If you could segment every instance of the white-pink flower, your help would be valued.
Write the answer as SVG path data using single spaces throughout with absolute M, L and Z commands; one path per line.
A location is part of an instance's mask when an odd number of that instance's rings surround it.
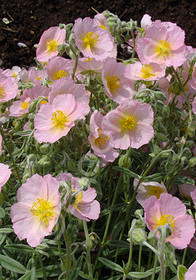
M 49 60 L 46 67 L 49 79 L 53 81 L 56 80 L 60 79 L 64 77 L 70 77 L 73 71 L 74 61 L 70 59 L 68 59 L 58 56 L 57 56 L 50 59 Z
M 144 64 L 155 63 L 159 64 L 163 64 L 167 66 L 172 66 L 176 67 L 181 65 L 186 61 L 185 52 L 186 48 L 184 42 L 185 36 L 185 32 L 179 27 L 175 24 L 167 22 L 156 21 L 148 28 L 147 28 L 145 36 L 142 38 L 138 38 L 136 42 L 136 50 L 140 60 Z
M 13 225 L 14 232 L 18 236 L 19 240 L 27 239 L 28 244 L 32 247 L 35 247 L 39 245 L 44 237 L 50 235 L 54 226 L 57 222 L 60 213 L 61 207 L 60 195 L 58 191 L 59 186 L 59 182 L 49 174 L 43 177 L 37 174 L 35 174 L 30 178 L 18 189 L 17 194 L 17 198 L 18 202 L 11 206 L 11 218 Z
M 85 19 L 78 18 L 75 22 L 73 29 L 75 35 L 75 39 L 77 47 L 78 47 L 85 57 L 94 58 L 98 60 L 103 60 L 107 57 L 116 57 L 117 53 L 116 47 L 114 41 L 114 40 L 110 33 L 103 29 L 98 26 L 95 20 L 88 17 L 84 18 Z
M 8 165 L 6 164 L 0 163 L 0 191 L 1 193 L 1 188 L 8 180 L 11 174 L 11 171 Z
M 184 280 L 195 280 L 196 278 L 196 260 L 189 268 L 185 274 L 184 276 Z
M 196 114 L 196 97 L 195 97 L 192 103 L 192 109 L 194 114 Z
M 108 59 L 104 60 L 102 72 L 102 80 L 105 87 L 105 91 L 108 97 L 117 102 L 118 103 L 120 103 L 124 101 L 129 98 L 130 99 L 133 97 L 134 93 L 134 82 L 129 80 L 125 75 L 126 67 L 123 63 L 119 62 L 118 62 L 113 58 L 106 58 Z
M 91 146 L 95 154 L 96 155 L 102 158 L 107 162 L 112 162 L 117 158 L 119 154 L 112 146 L 110 142 L 110 137 L 106 136 L 102 130 L 103 115 L 98 111 L 96 109 L 91 116 L 90 123 L 90 133 L 88 138 L 91 144 Z
M 150 105 L 145 103 L 143 104 L 135 100 L 128 100 L 120 104 L 116 109 L 111 111 L 104 117 L 102 126 L 103 130 L 106 135 L 111 137 L 110 140 L 113 147 L 122 149 L 126 149 L 130 147 L 137 149 L 143 145 L 148 143 L 154 135 L 154 131 L 152 126 L 153 120 L 153 111 Z
M 62 137 L 66 135 L 69 131 L 75 124 L 75 120 L 80 119 L 87 115 L 89 112 L 89 105 L 83 102 L 76 101 L 75 97 L 71 94 L 63 94 L 55 97 L 52 104 L 43 104 L 38 112 L 35 117 L 34 122 L 35 131 L 34 135 L 36 139 L 39 143 L 45 142 L 54 143 Z
M 0 84 L 0 102 L 5 102 L 10 100 L 17 96 L 19 93 L 18 85 L 16 81 L 15 82 L 15 78 L 11 77 L 7 77 L 3 75 L 1 75 Z
M 169 224 L 171 229 L 171 234 L 166 239 L 166 241 L 171 243 L 175 248 L 182 249 L 186 248 L 193 236 L 195 231 L 195 225 L 193 217 L 187 214 L 186 213 L 186 208 L 182 201 L 176 197 L 174 197 L 170 194 L 166 193 L 162 193 L 158 200 L 156 196 L 152 196 L 147 199 L 144 204 L 145 218 L 146 224 L 150 231 L 154 232 L 158 227 L 164 225 Z
M 36 54 L 36 58 L 41 62 L 47 62 L 49 58 L 51 58 L 58 55 L 58 45 L 63 44 L 65 40 L 66 32 L 65 28 L 61 29 L 57 26 L 54 27 L 51 27 L 45 31 L 43 33 L 37 46 Z

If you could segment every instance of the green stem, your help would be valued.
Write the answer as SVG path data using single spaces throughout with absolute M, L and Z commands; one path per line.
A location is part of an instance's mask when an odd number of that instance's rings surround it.
M 38 255 L 41 267 L 43 274 L 43 279 L 46 280 L 47 280 L 45 268 L 44 268 L 42 259 L 40 253 Z
M 159 256 L 155 255 L 154 263 L 153 272 L 151 279 L 152 280 L 154 280 L 155 275 L 156 271 L 157 263 L 158 257 Z
M 142 250 L 142 245 L 140 245 L 139 250 L 138 263 L 138 271 L 139 273 L 141 268 L 141 264 Z
M 14 168 L 18 178 L 20 185 L 22 185 L 22 183 L 18 170 L 17 166 L 12 155 L 12 153 L 10 149 L 7 141 L 6 140 L 6 136 L 5 138 L 4 132 L 1 125 L 0 126 L 0 132 L 2 136 L 3 142 L 4 140 L 4 143 L 9 154 Z
M 184 265 L 186 255 L 187 251 L 187 247 L 184 249 L 182 261 L 182 265 Z
M 65 263 L 66 271 L 66 280 L 70 280 L 71 278 L 70 279 L 71 265 L 71 250 L 70 243 L 67 232 L 66 231 L 65 229 L 63 232 L 64 242 L 65 240 L 67 254 Z
M 161 244 L 160 249 L 160 251 L 159 249 L 160 253 L 159 258 L 161 270 L 161 280 L 165 280 L 165 268 L 164 253 L 165 249 L 166 237 L 166 228 L 165 226 L 161 226 L 161 238 L 160 243 L 161 241 L 160 246 Z
M 87 261 L 89 276 L 88 280 L 89 278 L 89 280 L 93 280 L 93 273 L 91 261 L 90 246 L 90 238 L 89 236 L 88 229 L 86 221 L 83 220 L 83 225 L 85 233 L 86 241 L 87 257 Z

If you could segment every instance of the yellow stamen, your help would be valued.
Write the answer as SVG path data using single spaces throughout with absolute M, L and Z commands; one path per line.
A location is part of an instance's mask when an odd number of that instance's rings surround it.
M 47 39 L 47 44 L 46 42 L 48 52 L 50 53 L 54 51 L 57 51 L 57 42 L 55 40 L 51 39 Z
M 170 45 L 167 41 L 163 40 L 160 40 L 157 44 L 156 49 L 157 50 L 155 50 L 159 57 L 161 58 L 168 57 L 170 54 Z
M 75 199 L 73 203 L 72 204 L 73 207 L 77 208 L 79 203 L 80 203 L 83 198 L 83 196 L 82 192 L 80 192 L 74 195 Z M 72 192 L 77 192 L 74 190 L 72 190 Z
M 66 77 L 68 75 L 67 71 L 63 70 L 59 70 L 59 71 L 53 74 L 53 80 L 55 80 L 59 79 L 63 77 Z
M 153 195 L 154 195 L 159 199 L 160 198 L 160 194 L 164 193 L 164 189 L 160 187 L 156 186 L 148 186 L 149 188 L 147 192 L 147 197 L 149 197 Z
M 122 131 L 126 131 L 134 129 L 136 126 L 136 120 L 134 116 L 127 116 L 123 117 L 120 121 L 120 126 L 122 129 Z
M 91 48 L 89 49 L 93 50 L 96 44 L 99 39 L 99 38 L 98 34 L 94 33 L 91 31 L 89 32 L 83 36 L 82 41 L 83 39 L 84 45 L 85 50 L 87 48 Z
M 111 76 L 106 78 L 107 82 L 107 85 L 111 93 L 112 95 L 116 89 L 117 90 L 120 86 L 121 83 L 119 78 L 117 76 L 113 75 Z
M 143 65 L 141 69 L 141 73 L 140 77 L 145 78 L 143 79 L 148 79 L 151 77 L 155 76 L 154 72 L 153 74 L 153 67 L 146 64 L 144 65 Z
M 174 229 L 175 225 L 175 221 L 173 216 L 171 215 L 162 215 L 158 221 L 157 220 L 157 225 L 160 226 L 168 224 L 170 224 L 172 230 Z
M 49 221 L 55 217 L 55 212 L 52 206 L 51 202 L 48 201 L 42 198 L 37 198 L 32 204 L 32 206 L 31 211 L 36 218 L 40 220 L 41 224 L 42 222 L 44 226 L 47 227 L 49 223 Z
M 94 140 L 94 142 L 96 146 L 100 146 L 102 148 L 107 142 L 110 138 L 111 137 L 108 137 L 100 132 L 103 130 L 99 129 L 98 131 L 99 135 L 99 137 Z
M 21 108 L 24 109 L 28 109 L 29 105 L 29 102 L 25 101 L 21 103 Z
M 43 80 L 41 78 L 41 77 L 38 76 L 34 77 L 39 81 Z
M 88 58 L 83 61 L 86 62 L 93 61 L 93 59 L 92 58 Z
M 1 87 L 1 83 L 0 85 L 0 98 L 6 97 L 5 96 L 5 92 L 3 88 Z
M 56 110 L 52 115 L 51 120 L 55 127 L 55 128 L 59 129 L 57 128 L 61 128 L 61 129 L 65 127 L 65 125 L 68 121 L 67 117 L 64 113 L 64 112 L 60 110 Z
M 17 76 L 17 75 L 14 71 L 13 73 L 13 77 L 16 78 Z
M 107 29 L 105 25 L 99 25 L 99 27 L 105 30 Z

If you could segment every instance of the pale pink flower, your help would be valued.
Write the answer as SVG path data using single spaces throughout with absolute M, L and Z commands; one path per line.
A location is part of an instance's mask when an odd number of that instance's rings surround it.
M 25 98 L 21 98 L 24 96 L 21 96 L 20 100 L 14 101 L 12 105 L 10 106 L 9 110 L 9 114 L 10 116 L 14 116 L 16 117 L 21 116 L 26 113 L 28 113 L 28 109 L 31 99 L 29 97 Z
M 153 195 L 157 197 L 159 199 L 161 194 L 167 192 L 167 190 L 164 184 L 162 182 L 161 184 L 157 182 L 153 181 L 149 182 L 141 182 L 138 187 L 137 192 L 136 198 L 138 202 L 139 202 L 142 207 L 144 207 L 144 202 L 145 204 L 146 199 Z M 135 178 L 133 184 L 135 190 L 138 184 L 139 180 L 139 179 Z
M 195 225 L 193 217 L 187 214 L 186 213 L 186 208 L 182 201 L 168 193 L 162 193 L 158 200 L 156 196 L 152 196 L 147 199 L 144 204 L 145 218 L 146 224 L 150 231 L 154 232 L 158 227 L 164 225 L 169 224 L 171 229 L 171 234 L 166 239 L 166 241 L 171 243 L 175 248 L 182 249 L 186 248 L 194 234 L 195 230 Z
M 15 80 L 15 78 L 11 77 L 7 77 L 3 76 L 6 78 L 2 78 L 0 81 L 0 102 L 5 102 L 10 100 L 17 96 L 19 93 L 18 85 Z
M 150 105 L 145 103 L 143 104 L 135 100 L 129 100 L 122 103 L 116 109 L 111 111 L 104 117 L 103 122 L 103 130 L 107 136 L 110 136 L 111 143 L 113 147 L 122 149 L 126 149 L 129 147 L 135 148 L 137 149 L 143 145 L 148 143 L 154 135 L 154 131 L 152 126 L 153 120 L 153 111 Z
M 196 114 L 196 97 L 195 97 L 192 103 L 192 109 L 194 114 Z
M 165 73 L 165 67 L 161 65 L 155 63 L 143 64 L 140 62 L 135 62 L 137 63 L 127 65 L 126 68 L 126 72 L 125 76 L 130 79 L 133 80 L 145 80 L 149 81 L 156 80 L 161 79 L 159 78 L 164 77 Z
M 184 197 L 186 198 L 190 198 L 191 196 L 191 192 L 193 192 L 196 188 L 196 186 L 194 185 L 183 184 L 178 186 L 180 194 Z
M 39 69 L 34 68 L 30 68 L 29 71 L 28 75 L 28 79 L 35 85 L 41 85 L 41 83 L 45 82 L 48 77 L 47 78 L 47 73 L 45 69 L 37 70 Z
M 90 71 L 94 71 L 100 73 L 102 71 L 103 65 L 103 61 L 100 61 L 93 58 L 81 57 L 83 58 L 79 58 L 78 63 L 77 70 L 81 72 Z
M 65 77 L 54 81 L 52 87 L 51 85 L 51 90 L 49 96 L 49 101 L 50 103 L 53 101 L 54 97 L 59 95 L 66 94 L 72 94 L 75 98 L 77 101 L 86 103 L 87 105 L 89 102 L 90 97 L 86 90 L 84 85 L 82 84 L 75 84 L 73 80 L 71 78 Z
M 2 151 L 2 137 L 0 133 L 0 155 Z
M 95 24 L 96 24 L 101 28 L 108 31 L 109 33 L 109 27 L 107 25 L 107 20 L 103 13 L 99 13 L 94 16 Z
M 125 75 L 126 67 L 123 63 L 119 62 L 118 62 L 113 58 L 109 58 L 104 61 L 102 73 L 102 80 L 105 87 L 105 91 L 107 96 L 118 103 L 120 103 L 124 101 L 129 98 L 130 99 L 133 97 L 134 93 L 134 82 L 129 80 Z
M 103 60 L 107 57 L 116 57 L 117 53 L 116 47 L 114 41 L 114 40 L 110 33 L 105 30 L 101 28 L 96 24 L 95 20 L 87 17 L 83 19 L 79 18 L 75 21 L 73 28 L 73 30 L 75 35 L 75 39 L 77 47 L 78 47 L 85 57 L 95 58 L 95 59 L 99 60 Z
M 185 274 L 184 276 L 184 280 L 195 280 L 196 278 L 196 260 L 189 268 Z
M 190 82 L 191 87 L 196 91 L 196 65 L 194 65 L 194 70 L 193 68 L 192 76 Z
M 82 118 L 89 113 L 89 105 L 83 102 L 76 101 L 74 96 L 71 94 L 64 94 L 55 97 L 52 104 L 43 104 L 38 112 L 35 117 L 34 122 L 35 131 L 34 135 L 36 139 L 39 143 L 45 142 L 54 143 L 62 137 L 66 135 L 69 131 L 75 124 L 75 120 Z
M 90 221 L 90 219 L 91 219 L 95 220 L 99 218 L 100 210 L 100 206 L 99 202 L 95 199 L 97 195 L 96 190 L 88 185 L 86 191 L 82 190 L 82 186 L 80 185 L 80 181 L 81 179 L 76 177 L 70 176 L 69 172 L 68 175 L 60 176 L 58 177 L 64 180 L 71 181 L 71 187 L 72 195 L 71 202 L 68 208 L 72 214 L 73 215 L 78 218 L 86 221 Z M 68 197 L 65 197 L 65 204 L 67 201 Z
M 191 197 L 194 203 L 194 204 L 196 208 L 196 189 L 192 190 L 190 193 L 190 195 Z M 196 186 L 194 187 L 196 188 Z
M 37 85 L 25 90 L 23 94 L 24 95 L 28 96 L 32 100 L 34 100 L 38 98 L 39 97 L 45 97 L 43 98 L 47 99 L 49 98 L 49 94 L 51 89 L 46 86 L 42 85 Z M 42 103 L 40 104 L 44 104 L 48 101 L 44 100 L 40 102 Z
M 11 174 L 11 171 L 8 165 L 6 164 L 0 163 L 0 191 L 1 193 L 1 188 L 8 180 Z
M 7 69 L 2 72 L 2 74 L 3 74 L 7 77 L 14 77 L 17 82 L 19 79 L 19 75 L 22 69 L 21 68 L 17 66 L 13 66 L 11 69 Z
M 37 46 L 36 54 L 36 58 L 41 62 L 47 62 L 49 58 L 51 58 L 58 55 L 58 45 L 63 44 L 65 40 L 66 32 L 65 28 L 61 29 L 57 26 L 54 27 L 51 27 L 45 31 L 43 33 Z
M 57 56 L 50 59 L 49 60 L 46 67 L 49 79 L 53 81 L 64 77 L 70 77 L 73 71 L 74 63 L 74 61 L 70 59 L 68 59 L 58 56 Z
M 27 243 L 32 247 L 35 247 L 39 245 L 44 237 L 50 235 L 54 226 L 57 222 L 60 212 L 61 208 L 60 195 L 58 191 L 59 186 L 59 182 L 49 174 L 42 177 L 41 175 L 35 174 L 30 178 L 18 189 L 17 194 L 17 198 L 18 202 L 11 207 L 11 217 L 15 234 L 18 236 L 19 240 L 27 239 Z
M 147 15 L 149 14 L 145 14 L 142 18 L 140 24 L 141 24 L 141 28 L 145 29 L 145 30 L 149 28 L 152 24 L 153 23 L 151 19 L 151 16 Z
M 102 158 L 107 162 L 112 162 L 118 157 L 119 153 L 114 149 L 113 148 L 110 142 L 110 137 L 106 136 L 102 130 L 103 115 L 98 111 L 96 109 L 91 116 L 90 123 L 90 131 L 91 131 L 88 138 L 91 144 L 91 146 L 94 152 L 94 154 Z
M 179 27 L 175 24 L 166 22 L 155 21 L 146 31 L 145 37 L 139 38 L 136 42 L 136 51 L 141 61 L 141 63 L 146 64 L 152 63 L 163 64 L 167 66 L 174 66 L 176 67 L 181 65 L 185 62 L 186 58 L 184 54 L 186 49 L 184 42 L 185 36 L 185 32 Z

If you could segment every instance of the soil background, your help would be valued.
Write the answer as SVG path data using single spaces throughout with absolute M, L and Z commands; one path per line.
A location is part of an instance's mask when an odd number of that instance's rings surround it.
M 78 1 L 70 0 L 0 0 L 0 67 L 4 69 L 9 68 L 16 65 L 22 67 L 34 66 L 35 49 L 33 45 L 38 43 L 41 35 L 47 29 L 52 26 L 56 26 L 60 23 L 73 23 L 79 17 L 94 17 L 95 13 L 92 7 L 99 12 L 107 10 L 117 15 L 122 20 L 129 21 L 130 18 L 137 21 L 139 25 L 142 17 L 146 13 L 152 16 L 152 20 L 160 19 L 162 21 L 170 21 L 175 23 L 181 27 L 185 32 L 186 36 L 185 43 L 196 48 L 196 2 L 192 0 L 184 0 L 180 1 L 170 0 L 156 1 L 136 0 L 132 1 L 128 0 L 106 0 L 102 1 L 96 0 L 82 0 Z M 3 23 L 3 18 L 9 19 L 9 24 Z M 19 47 L 17 43 L 24 43 L 26 47 Z

